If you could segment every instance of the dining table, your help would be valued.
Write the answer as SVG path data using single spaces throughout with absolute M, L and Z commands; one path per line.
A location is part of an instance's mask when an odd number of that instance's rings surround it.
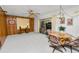
M 71 35 L 67 33 L 63 32 L 51 32 L 50 35 L 55 36 L 59 38 L 59 41 L 61 45 L 64 45 L 70 42 L 72 39 Z

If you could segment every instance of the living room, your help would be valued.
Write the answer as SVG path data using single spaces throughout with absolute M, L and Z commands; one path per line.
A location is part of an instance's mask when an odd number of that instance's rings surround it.
M 64 45 L 66 41 L 70 43 L 72 41 L 70 40 L 61 39 L 61 37 L 62 37 L 66 38 L 65 37 L 68 39 L 72 39 L 71 38 L 74 40 L 78 38 L 79 38 L 78 35 L 79 37 L 79 26 L 78 28 L 79 24 L 78 20 L 79 18 L 79 6 L 77 5 L 19 5 L 21 6 L 15 5 L 16 6 L 10 5 L 1 5 L 0 10 L 0 18 L 1 22 L 0 25 L 1 23 L 0 28 L 1 26 L 0 31 L 0 39 L 2 48 L 3 48 L 1 52 L 21 52 L 19 51 L 23 52 L 25 51 L 25 52 L 29 51 L 30 52 L 42 52 L 40 53 L 45 52 L 52 52 L 52 49 L 48 47 L 49 45 L 48 40 L 50 40 L 46 37 L 49 35 L 47 31 L 49 30 L 54 33 L 51 34 L 58 37 L 62 40 L 59 40 L 62 45 Z M 25 50 L 22 50 L 18 51 L 19 48 L 22 49 L 23 45 L 25 47 L 25 45 L 27 45 L 30 46 L 29 43 L 28 45 L 28 42 L 30 42 L 34 44 L 33 46 L 31 45 L 32 46 L 30 47 L 34 47 L 34 50 L 30 51 L 32 50 L 28 50 L 31 49 L 26 47 L 27 49 Z M 36 49 L 35 48 L 39 48 L 39 47 L 35 45 L 43 46 L 42 47 L 43 49 L 44 45 L 47 49 L 46 50 L 42 50 Z M 16 47 L 15 44 L 16 42 L 17 48 L 14 48 L 12 47 L 14 46 Z M 26 41 L 27 43 L 27 44 L 26 44 L 22 45 L 23 42 L 24 44 Z M 15 40 L 14 41 L 14 42 L 10 40 L 14 40 L 12 39 L 17 39 Z M 20 43 L 22 46 L 19 47 L 19 45 Z M 43 41 L 39 39 L 43 39 L 45 41 Z M 36 39 L 38 40 L 33 40 L 33 38 Z M 17 41 L 17 40 L 18 39 L 17 38 L 21 40 Z M 11 49 L 9 50 L 7 50 L 9 48 Z M 39 44 L 36 43 L 39 42 Z M 11 50 L 12 48 L 14 49 L 12 50 Z M 63 36 L 59 36 L 60 35 L 61 35 Z M 67 35 L 65 36 L 64 36 L 63 35 Z M 30 39 L 31 41 L 28 40 Z M 56 52 L 58 52 L 57 50 Z M 35 37 L 32 37 L 33 36 Z

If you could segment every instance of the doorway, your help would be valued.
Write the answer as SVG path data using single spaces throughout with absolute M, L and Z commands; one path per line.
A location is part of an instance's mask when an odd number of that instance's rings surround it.
M 45 19 L 41 19 L 40 24 L 40 33 L 47 34 L 47 30 L 50 29 L 51 30 L 52 29 L 52 25 L 51 18 L 47 18 Z

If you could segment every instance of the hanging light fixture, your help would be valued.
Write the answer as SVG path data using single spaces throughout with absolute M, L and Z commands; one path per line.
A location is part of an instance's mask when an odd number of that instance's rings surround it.
M 62 6 L 63 5 L 58 6 L 60 7 L 59 10 L 59 14 L 58 12 L 57 18 L 62 19 L 60 18 L 65 18 L 65 16 L 72 17 L 70 18 L 74 17 L 71 15 L 66 11 L 64 9 Z
M 64 17 L 64 12 L 62 6 L 60 4 L 60 18 Z
M 64 10 L 60 4 L 60 9 L 58 14 L 57 17 L 57 18 L 61 19 L 65 19 L 64 14 Z
M 57 15 L 57 19 L 61 20 L 60 21 L 60 24 L 65 24 L 65 22 L 66 16 L 65 18 L 66 13 L 61 5 L 59 7 L 59 13 Z

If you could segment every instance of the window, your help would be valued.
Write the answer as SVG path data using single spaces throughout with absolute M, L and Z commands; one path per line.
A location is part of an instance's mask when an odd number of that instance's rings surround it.
M 29 19 L 25 18 L 17 18 L 17 29 L 19 29 L 19 27 L 24 28 L 28 28 L 26 27 L 30 28 L 29 23 Z

